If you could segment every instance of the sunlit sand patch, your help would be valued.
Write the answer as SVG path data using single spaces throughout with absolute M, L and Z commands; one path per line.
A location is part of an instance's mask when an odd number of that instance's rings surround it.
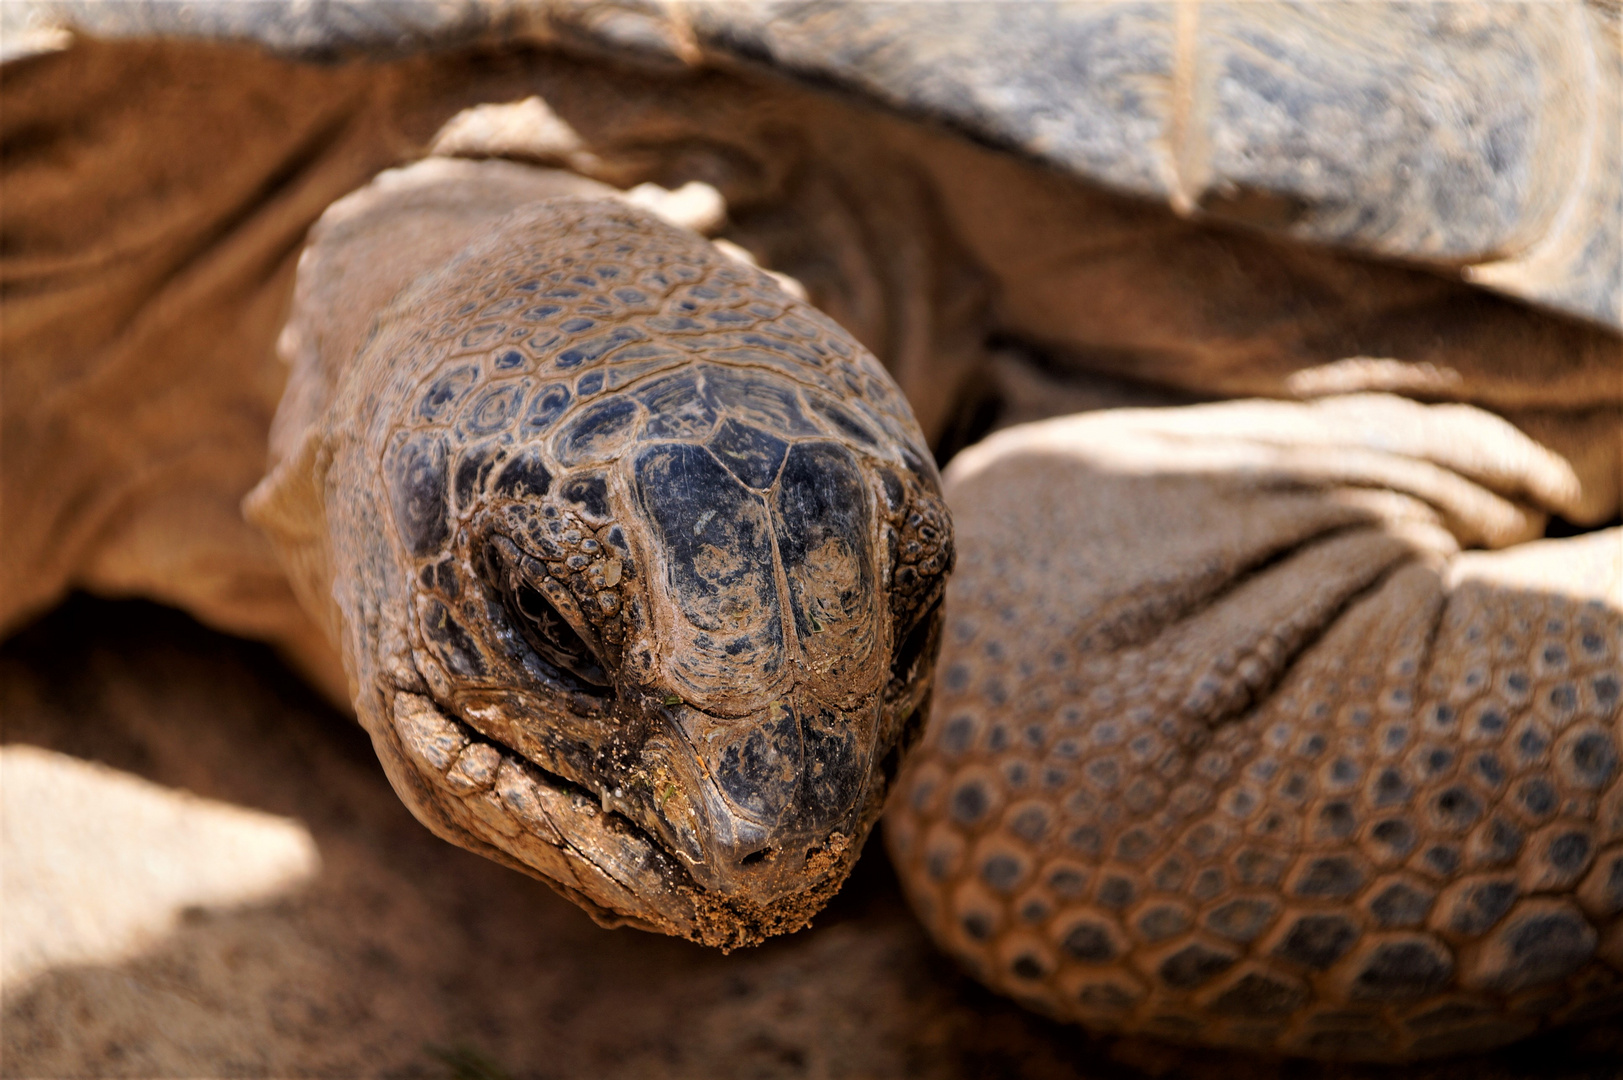
M 115 769 L 30 746 L 0 747 L 0 986 L 10 992 L 34 975 L 62 965 L 117 962 L 143 950 L 170 930 L 184 909 L 256 902 L 293 891 L 316 875 L 321 861 L 313 838 L 300 822 L 169 789 Z

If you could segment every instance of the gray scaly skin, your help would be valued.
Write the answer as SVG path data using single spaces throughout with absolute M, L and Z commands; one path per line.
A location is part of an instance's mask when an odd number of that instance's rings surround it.
M 801 927 L 843 882 L 881 808 L 901 753 L 921 725 L 952 542 L 935 468 L 904 400 L 881 366 L 840 328 L 761 272 L 724 256 L 700 238 L 619 203 L 563 198 L 532 204 L 503 217 L 447 264 L 427 271 L 382 312 L 353 358 L 339 358 L 331 399 L 249 505 L 313 596 L 331 595 L 357 710 L 398 793 L 441 836 L 546 880 L 598 917 L 729 947 Z

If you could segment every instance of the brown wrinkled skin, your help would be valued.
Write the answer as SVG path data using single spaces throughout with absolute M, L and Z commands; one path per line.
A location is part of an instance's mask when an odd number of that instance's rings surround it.
M 727 197 L 730 237 L 795 278 L 897 377 L 933 446 L 980 434 L 976 409 L 1049 416 L 1068 395 L 1082 406 L 1163 405 L 1015 434 L 973 450 L 947 477 L 961 547 L 930 729 L 893 805 L 891 844 L 902 879 L 941 943 L 991 984 L 1045 1011 L 1109 1029 L 1326 1057 L 1397 1059 L 1479 1048 L 1618 1003 L 1620 990 L 1619 625 L 1618 531 L 1538 542 L 1549 513 L 1588 526 L 1616 517 L 1623 489 L 1623 367 L 1616 335 L 1471 290 L 1450 277 L 1204 227 L 891 116 L 755 76 L 707 70 L 655 74 L 521 50 L 315 69 L 224 46 L 88 42 L 7 73 L 6 273 L 3 621 L 8 628 L 73 587 L 159 596 L 232 631 L 273 640 L 341 698 L 337 659 L 317 624 L 336 625 L 314 563 L 283 566 L 235 510 L 265 465 L 296 458 L 298 425 L 270 426 L 286 377 L 273 356 L 305 231 L 331 201 L 427 148 L 434 131 L 464 105 L 542 97 L 580 144 L 502 147 L 512 157 L 571 167 L 613 185 L 705 179 Z M 1212 414 L 1183 401 L 1248 395 L 1302 399 L 1367 391 L 1410 394 Z M 988 347 L 991 338 L 1040 349 L 1038 371 Z M 453 810 L 435 827 L 496 855 Z M 487 798 L 480 762 L 468 760 L 468 790 Z M 403 776 L 404 743 L 383 753 Z

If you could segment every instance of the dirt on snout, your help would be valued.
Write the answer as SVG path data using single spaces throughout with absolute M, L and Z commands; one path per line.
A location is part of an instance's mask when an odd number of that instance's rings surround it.
M 878 844 L 871 843 L 851 882 L 809 930 L 730 955 L 632 931 L 604 931 L 544 886 L 434 839 L 398 803 L 359 728 L 321 703 L 263 648 L 210 632 L 166 608 L 77 598 L 0 647 L 0 714 L 3 718 L 5 971 L 0 1072 L 9 1077 L 197 1076 L 610 1077 L 1136 1077 L 1438 1080 L 1623 1076 L 1623 1025 L 1604 1019 L 1489 1056 L 1408 1070 L 1271 1062 L 1136 1042 L 1096 1040 L 985 993 L 935 951 L 911 917 Z

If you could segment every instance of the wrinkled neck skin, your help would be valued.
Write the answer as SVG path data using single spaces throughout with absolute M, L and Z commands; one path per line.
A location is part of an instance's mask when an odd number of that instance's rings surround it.
M 398 793 L 442 837 L 548 881 L 598 918 L 730 947 L 803 926 L 844 880 L 880 810 L 900 756 L 921 725 L 938 642 L 942 585 L 952 559 L 950 525 L 924 441 L 899 392 L 874 359 L 826 317 L 699 238 L 616 202 L 547 197 L 506 164 L 477 175 L 380 182 L 329 209 L 302 263 L 294 316 L 282 343 L 295 368 L 272 448 L 282 458 L 247 508 L 277 542 L 306 604 L 324 614 L 346 657 L 357 710 Z

